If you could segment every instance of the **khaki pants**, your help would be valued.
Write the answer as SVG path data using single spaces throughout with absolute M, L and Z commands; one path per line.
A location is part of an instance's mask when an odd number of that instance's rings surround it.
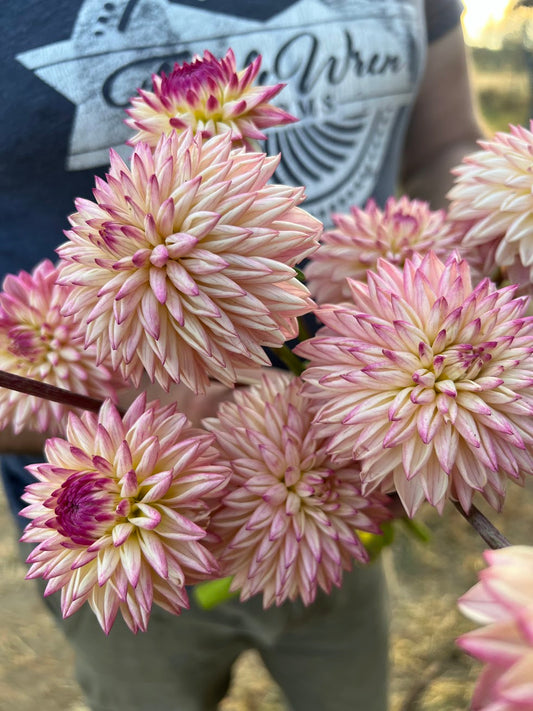
M 87 604 L 70 619 L 59 622 L 76 653 L 77 678 L 93 711 L 214 711 L 228 690 L 232 665 L 242 651 L 252 648 L 257 649 L 273 677 L 281 687 L 291 711 L 387 711 L 387 630 L 384 583 L 381 564 L 375 563 L 345 575 L 343 585 L 329 596 L 320 593 L 314 605 L 307 607 L 297 602 L 262 611 L 260 595 L 243 604 L 232 600 L 210 611 L 199 610 L 191 600 L 191 609 L 175 617 L 154 606 L 147 632 L 133 635 L 118 616 L 108 638 L 103 634 Z M 59 613 L 57 595 L 46 600 L 57 618 Z

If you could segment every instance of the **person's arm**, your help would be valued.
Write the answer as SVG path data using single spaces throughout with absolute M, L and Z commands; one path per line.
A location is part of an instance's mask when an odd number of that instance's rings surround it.
M 460 25 L 429 45 L 427 64 L 419 95 L 414 107 L 406 140 L 402 179 L 402 188 L 410 197 L 427 200 L 434 209 L 448 205 L 445 196 L 454 181 L 450 170 L 461 162 L 463 156 L 477 149 L 476 140 L 482 136 L 475 118 L 470 90 L 463 37 Z

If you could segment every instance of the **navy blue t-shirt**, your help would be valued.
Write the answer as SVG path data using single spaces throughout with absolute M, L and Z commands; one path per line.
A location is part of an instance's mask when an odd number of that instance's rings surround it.
M 109 146 L 122 151 L 130 131 L 123 123 L 125 107 L 140 85 L 150 88 L 150 73 L 171 69 L 175 61 L 185 61 L 206 49 L 221 57 L 231 45 L 242 67 L 258 53 L 263 55 L 261 83 L 287 82 L 278 102 L 302 120 L 271 135 L 264 150 L 283 155 L 277 178 L 283 183 L 305 185 L 308 198 L 305 207 L 322 220 L 374 196 L 382 203 L 394 190 L 408 118 L 422 74 L 427 40 L 435 40 L 457 24 L 461 10 L 456 0 L 262 0 L 19 0 L 0 4 L 0 21 L 2 28 L 0 94 L 0 279 L 7 273 L 32 269 L 41 258 L 54 257 L 54 248 L 62 242 L 75 196 L 90 197 L 95 175 L 105 173 Z M 17 509 L 25 475 L 21 457 L 5 456 L 2 461 L 3 477 L 13 509 Z

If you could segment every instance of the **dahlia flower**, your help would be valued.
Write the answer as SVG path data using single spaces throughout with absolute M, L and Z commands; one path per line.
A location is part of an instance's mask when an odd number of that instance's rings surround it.
M 230 386 L 238 379 L 237 369 L 269 364 L 261 346 L 278 347 L 297 333 L 297 317 L 310 310 L 312 303 L 306 288 L 297 280 L 294 265 L 316 249 L 321 223 L 297 206 L 304 198 L 303 189 L 267 184 L 279 160 L 257 153 L 232 150 L 228 134 L 203 141 L 189 132 L 162 137 L 154 152 L 144 143 L 134 149 L 130 170 L 115 153 L 111 153 L 111 169 L 106 181 L 96 179 L 95 202 L 82 199 L 76 201 L 77 212 L 70 219 L 73 228 L 66 233 L 69 240 L 57 250 L 64 263 L 60 281 L 73 287 L 63 310 L 85 324 L 87 345 L 96 344 L 100 359 L 109 355 L 113 366 L 137 385 L 144 369 L 164 387 L 181 381 L 196 392 L 204 390 L 211 376 Z
M 458 244 L 460 233 L 447 222 L 445 210 L 431 211 L 428 203 L 403 197 L 397 199 L 392 197 L 387 200 L 384 211 L 380 209 L 372 198 L 368 201 L 364 209 L 354 206 L 350 208 L 350 214 L 333 214 L 332 218 L 336 229 L 324 232 L 319 250 L 314 254 L 305 269 L 307 284 L 314 298 L 320 303 L 330 302 L 337 303 L 350 297 L 350 291 L 345 277 L 365 281 L 367 269 L 375 270 L 378 258 L 384 258 L 395 265 L 402 266 L 406 258 L 411 258 L 415 252 L 424 254 L 431 249 L 440 257 L 447 257 Z
M 388 492 L 396 490 L 411 517 L 425 498 L 441 511 L 447 496 L 457 499 L 467 512 L 477 490 L 497 509 L 503 503 L 507 477 L 521 484 L 533 467 L 533 367 L 532 344 L 533 319 L 525 316 L 527 298 L 514 298 L 515 286 L 498 289 L 486 278 L 473 289 L 467 262 L 452 254 L 444 264 L 433 252 L 406 260 L 403 270 L 379 259 L 376 273 L 368 272 L 367 284 L 349 279 L 354 304 L 326 305 L 316 311 L 326 327 L 314 338 L 298 346 L 295 351 L 312 362 L 302 376 L 311 386 L 309 396 L 315 400 L 316 421 L 331 439 L 327 450 L 335 457 L 352 456 L 360 461 L 364 492 L 378 488 Z
M 133 145 L 143 141 L 155 147 L 161 135 L 189 128 L 207 138 L 223 133 L 228 133 L 235 144 L 244 146 L 250 150 L 259 150 L 258 140 L 266 139 L 262 129 L 294 122 L 296 118 L 268 102 L 286 85 L 280 83 L 273 86 L 252 86 L 260 70 L 261 55 L 243 70 L 237 71 L 234 53 L 230 48 L 224 58 L 218 59 L 206 50 L 203 57 L 195 56 L 191 63 L 177 64 L 169 75 L 152 75 L 153 91 L 138 90 L 139 96 L 131 99 L 131 106 L 126 124 L 138 133 L 128 142 Z
M 0 296 L 0 369 L 18 375 L 63 388 L 78 394 L 87 395 L 101 399 L 108 397 L 115 399 L 115 387 L 120 384 L 104 363 L 97 367 L 95 348 L 84 349 L 84 339 L 74 319 L 61 316 L 61 308 L 71 288 L 55 284 L 59 272 L 52 262 L 45 260 L 36 266 L 32 273 L 21 271 L 17 276 L 9 275 L 5 278 Z M 43 432 L 47 430 L 57 431 L 68 410 L 64 405 L 0 387 L 0 430 L 10 425 L 16 434 L 25 429 Z
M 234 392 L 234 402 L 225 402 L 219 407 L 218 416 L 204 421 L 205 426 L 215 434 L 221 452 L 228 458 L 232 471 L 228 493 L 213 516 L 210 528 L 222 541 L 219 558 L 223 574 L 233 576 L 232 590 L 239 590 L 242 601 L 262 591 L 264 607 L 300 597 L 306 605 L 312 602 L 319 587 L 329 592 L 334 584 L 340 586 L 343 571 L 351 568 L 353 560 L 367 562 L 368 556 L 357 534 L 357 529 L 379 533 L 379 523 L 390 517 L 386 505 L 389 499 L 379 494 L 362 497 L 358 469 L 352 461 L 334 464 L 327 455 L 326 442 L 319 430 L 313 427 L 301 380 L 276 372 L 263 376 L 261 384 Z
M 471 708 L 475 711 L 525 711 L 533 708 L 533 548 L 529 546 L 513 546 L 504 549 L 484 552 L 489 567 L 480 572 L 480 581 L 458 601 L 460 609 L 468 617 L 485 626 L 477 630 L 466 633 L 458 639 L 459 647 L 486 664 L 476 686 Z
M 184 586 L 218 574 L 218 564 L 204 544 L 209 514 L 228 481 L 229 470 L 222 464 L 210 434 L 191 427 L 186 417 L 173 406 L 160 407 L 156 401 L 147 405 L 144 393 L 134 401 L 122 419 L 110 400 L 104 403 L 98 415 L 86 412 L 80 417 L 70 414 L 65 439 L 51 438 L 46 445 L 47 463 L 32 465 L 27 468 L 39 481 L 27 487 L 23 498 L 29 505 L 20 513 L 31 520 L 21 540 L 38 544 L 27 559 L 31 565 L 27 577 L 48 579 L 45 595 L 61 590 L 62 615 L 67 618 L 88 601 L 104 631 L 108 634 L 119 610 L 132 631 L 145 630 L 153 603 L 176 615 L 189 604 Z
M 449 219 L 459 223 L 466 222 L 468 228 L 463 239 L 464 247 L 468 250 L 488 251 L 494 259 L 494 266 L 516 269 L 520 265 L 528 269 L 529 279 L 533 279 L 533 179 L 531 170 L 533 151 L 533 133 L 522 126 L 510 126 L 510 133 L 499 132 L 490 140 L 478 142 L 482 149 L 465 157 L 462 164 L 452 171 L 458 177 L 448 196 L 451 201 L 449 209 Z M 497 249 L 491 251 L 491 243 L 498 239 Z

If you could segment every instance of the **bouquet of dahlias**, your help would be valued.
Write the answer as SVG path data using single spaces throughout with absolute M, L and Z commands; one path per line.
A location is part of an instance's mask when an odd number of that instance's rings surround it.
M 533 134 L 519 127 L 486 143 L 459 168 L 448 214 L 415 200 L 390 198 L 382 210 L 373 201 L 332 218 L 335 227 L 322 235 L 322 224 L 303 209 L 304 189 L 271 182 L 279 159 L 260 152 L 265 129 L 297 120 L 269 102 L 283 86 L 254 86 L 261 58 L 239 72 L 231 49 L 221 60 L 208 53 L 153 79 L 153 88 L 132 99 L 126 123 L 135 131 L 128 163 L 111 151 L 109 174 L 95 183 L 94 200 L 78 199 L 66 242 L 57 247 L 58 263 L 43 262 L 31 273 L 7 276 L 0 299 L 1 426 L 47 432 L 46 462 L 28 467 L 36 480 L 26 488 L 24 516 L 30 519 L 22 540 L 34 543 L 28 576 L 47 579 L 46 594 L 61 591 L 63 616 L 70 616 L 87 601 L 107 634 L 119 612 L 133 632 L 146 629 L 153 603 L 175 614 L 188 605 L 188 586 L 227 577 L 242 600 L 261 593 L 265 606 L 299 598 L 309 605 L 318 591 L 342 585 L 343 571 L 366 562 L 395 511 L 412 518 L 425 502 L 441 511 L 448 499 L 479 529 L 480 515 L 472 501 L 476 492 L 500 511 L 509 479 L 521 485 L 533 471 L 533 322 L 527 311 L 532 266 L 531 177 Z M 460 645 L 487 663 L 472 707 L 493 711 L 533 708 L 533 550 L 523 546 L 486 555 L 491 568 L 460 604 L 469 615 L 491 626 L 463 637 Z M 118 395 L 143 386 L 147 379 L 173 394 L 176 384 L 208 397 L 214 380 L 229 391 L 225 402 L 199 425 L 180 412 L 179 399 L 165 404 L 142 392 L 122 411 Z M 489 546 L 505 546 L 507 542 L 482 518 Z M 306 339 L 302 318 L 312 312 L 322 327 Z M 293 373 L 268 368 L 273 354 Z

